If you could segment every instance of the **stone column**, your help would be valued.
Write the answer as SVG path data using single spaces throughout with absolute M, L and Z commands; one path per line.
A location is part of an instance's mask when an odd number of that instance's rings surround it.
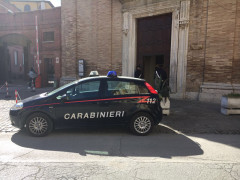
M 178 58 L 177 77 L 177 92 L 180 97 L 183 98 L 185 97 L 186 85 L 186 79 L 187 61 L 187 57 L 188 41 L 188 37 L 189 25 L 188 27 L 189 22 L 190 2 L 189 0 L 185 1 L 181 1 L 180 13 L 179 22 L 179 39 L 178 54 Z
M 175 9 L 172 14 L 172 29 L 171 42 L 171 46 L 170 63 L 170 71 L 169 84 L 172 93 L 176 93 L 177 91 L 177 74 L 178 56 L 178 51 L 177 53 L 178 45 L 179 25 L 179 10 L 177 9 Z
M 128 72 L 127 68 L 128 58 L 129 60 L 128 55 L 128 42 L 129 36 L 128 38 L 129 24 L 129 19 L 128 15 L 129 17 L 129 12 L 124 12 L 123 15 L 123 30 L 122 28 L 123 34 L 123 42 L 122 46 L 123 50 L 122 59 L 122 75 L 126 76 L 128 73 L 126 72 Z
M 124 12 L 123 15 L 123 48 L 122 71 L 122 75 L 127 76 L 134 76 L 135 65 L 136 53 L 136 32 L 135 34 L 136 28 L 136 22 L 135 18 L 133 18 L 132 14 L 131 14 L 128 12 Z

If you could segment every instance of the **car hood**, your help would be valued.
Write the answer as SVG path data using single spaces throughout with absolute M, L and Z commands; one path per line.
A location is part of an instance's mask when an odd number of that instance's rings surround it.
M 38 100 L 38 101 L 47 97 L 47 92 L 43 93 L 29 97 L 21 101 L 24 103 L 27 103 L 32 102 Z

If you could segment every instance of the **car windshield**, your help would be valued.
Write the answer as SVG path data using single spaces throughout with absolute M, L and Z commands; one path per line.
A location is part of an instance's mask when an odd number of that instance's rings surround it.
M 65 85 L 62 86 L 46 94 L 49 96 L 50 96 L 57 93 L 66 88 L 72 85 L 77 83 L 79 81 L 78 80 L 74 81 Z

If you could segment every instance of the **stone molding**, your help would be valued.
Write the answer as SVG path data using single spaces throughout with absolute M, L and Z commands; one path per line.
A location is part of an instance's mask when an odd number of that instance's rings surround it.
M 129 30 L 129 14 L 130 13 L 127 12 L 123 13 L 123 27 L 122 32 L 123 30 L 124 35 L 127 35 Z
M 202 89 L 211 89 L 226 90 L 235 90 L 240 91 L 240 84 L 234 84 L 218 83 L 204 83 L 199 87 Z

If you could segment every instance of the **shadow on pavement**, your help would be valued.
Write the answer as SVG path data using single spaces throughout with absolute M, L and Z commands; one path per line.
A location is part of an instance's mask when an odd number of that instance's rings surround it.
M 22 147 L 23 147 L 41 150 L 56 151 L 78 153 L 83 156 L 90 154 L 98 155 L 103 156 L 114 156 L 125 157 L 130 156 L 153 157 L 157 157 L 170 158 L 174 156 L 186 156 L 199 155 L 203 154 L 203 151 L 199 145 L 187 137 L 181 134 L 178 134 L 172 130 L 163 126 L 160 128 L 172 134 L 161 134 L 154 132 L 148 136 L 136 136 L 129 134 L 124 130 L 119 128 L 115 129 L 108 129 L 102 128 L 97 130 L 92 128 L 73 130 L 61 130 L 55 131 L 48 136 L 40 138 L 32 137 L 28 136 L 25 132 L 18 132 L 12 136 L 12 142 Z
M 240 135 L 235 135 L 231 134 L 225 135 L 207 134 L 191 134 L 192 137 L 195 137 L 203 139 L 214 142 L 218 143 L 223 144 L 237 148 L 239 148 L 240 150 L 240 142 L 239 137 L 240 139 Z

